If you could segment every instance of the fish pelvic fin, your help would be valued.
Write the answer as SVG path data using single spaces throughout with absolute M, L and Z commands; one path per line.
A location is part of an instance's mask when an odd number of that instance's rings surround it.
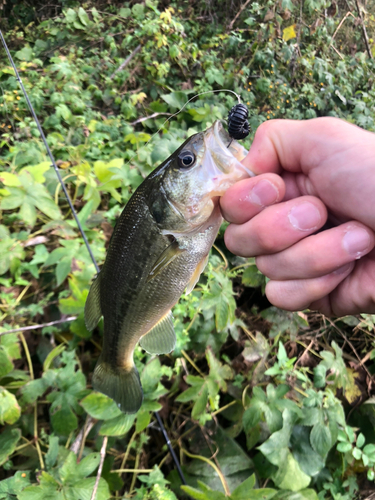
M 209 254 L 200 261 L 191 278 L 186 288 L 185 293 L 186 294 L 188 294 L 192 291 L 199 280 L 201 274 L 204 270 L 207 264 L 209 258 Z
M 85 322 L 86 328 L 90 331 L 94 329 L 97 325 L 102 315 L 100 303 L 100 287 L 101 275 L 100 272 L 94 280 L 91 286 L 85 305 L 84 312 Z
M 173 316 L 170 310 L 166 315 L 162 317 L 156 325 L 147 333 L 141 338 L 139 344 L 144 350 L 150 354 L 166 354 L 174 350 L 176 343 L 176 337 L 173 324 Z
M 128 368 L 124 368 L 119 366 L 115 366 L 107 362 L 103 361 L 101 356 L 100 356 L 94 371 L 92 382 L 94 389 L 105 394 L 114 400 L 117 404 L 120 410 L 126 413 L 136 413 L 142 405 L 143 397 L 143 392 L 138 371 L 134 365 Z

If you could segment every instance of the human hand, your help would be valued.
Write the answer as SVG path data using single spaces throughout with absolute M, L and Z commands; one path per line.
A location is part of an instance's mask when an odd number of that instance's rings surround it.
M 307 121 L 277 120 L 266 122 L 259 127 L 250 150 L 243 163 L 258 176 L 238 182 L 225 193 L 220 202 L 223 215 L 230 223 L 225 234 L 225 243 L 229 250 L 238 255 L 246 257 L 255 256 L 257 266 L 270 280 L 266 286 L 266 294 L 271 303 L 286 310 L 314 309 L 328 315 L 340 316 L 362 312 L 375 313 L 375 134 L 363 130 L 342 120 L 334 118 L 318 118 Z M 335 226 L 317 233 L 328 221 Z

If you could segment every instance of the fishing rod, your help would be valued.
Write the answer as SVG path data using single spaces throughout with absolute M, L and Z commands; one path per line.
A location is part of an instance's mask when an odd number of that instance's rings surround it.
M 47 141 L 44 133 L 34 109 L 15 64 L 1 30 L 0 31 L 0 37 L 2 43 L 20 86 L 30 112 L 36 124 L 49 157 L 70 208 L 76 223 L 81 234 L 91 259 L 98 274 L 100 269 L 93 254 L 92 250 L 86 236 L 78 217 L 69 194 L 67 190 Z M 160 429 L 166 442 L 168 449 L 174 461 L 181 480 L 184 485 L 186 485 L 186 481 L 178 459 L 174 451 L 166 429 L 158 412 L 154 412 Z

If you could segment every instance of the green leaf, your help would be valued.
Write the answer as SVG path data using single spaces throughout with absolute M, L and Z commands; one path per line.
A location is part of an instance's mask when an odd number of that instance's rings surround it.
M 260 421 L 261 420 L 262 412 L 259 404 L 253 404 L 248 408 L 246 409 L 243 415 L 243 423 L 245 431 L 247 432 L 252 428 L 256 426 Z
M 20 407 L 15 396 L 7 390 L 1 387 L 0 388 L 0 422 L 3 426 L 4 423 L 13 424 L 19 419 L 21 412 Z
M 101 393 L 93 391 L 80 402 L 80 403 L 86 412 L 92 417 L 96 419 L 104 420 L 108 420 L 124 415 L 113 400 L 107 396 Z
M 368 444 L 363 448 L 363 452 L 373 461 L 375 461 L 375 445 L 373 444 Z
M 50 367 L 56 357 L 60 356 L 62 352 L 67 348 L 64 344 L 59 344 L 48 354 L 43 364 L 43 371 L 46 372 Z
M 105 436 L 121 436 L 127 433 L 131 428 L 133 426 L 136 415 L 134 414 L 122 414 L 119 416 L 105 421 L 102 425 L 100 429 L 99 434 Z
M 346 453 L 352 450 L 352 445 L 349 443 L 345 442 L 341 442 L 339 443 L 338 443 L 337 447 L 336 447 L 338 451 L 342 453 Z
M 168 104 L 172 107 L 179 109 L 180 109 L 184 106 L 188 99 L 185 93 L 180 91 L 176 91 L 169 94 L 161 95 L 161 98 Z
M 290 452 L 287 452 L 286 460 L 279 469 L 275 476 L 273 478 L 275 483 L 279 488 L 284 489 L 288 489 L 292 491 L 297 491 L 301 490 L 305 488 L 310 484 L 311 480 L 310 476 L 304 473 L 301 469 L 298 463 Z
M 243 482 L 232 492 L 231 497 L 230 495 L 231 500 L 246 500 L 250 498 L 251 490 L 254 488 L 256 481 L 255 475 L 253 474 L 247 479 Z
M 7 461 L 8 457 L 13 453 L 21 436 L 21 431 L 18 429 L 10 429 L 8 426 L 0 435 L 0 465 Z
M 325 461 L 320 455 L 311 448 L 309 440 L 309 436 L 310 432 L 308 428 L 304 426 L 298 425 L 294 426 L 290 442 L 293 456 L 297 461 L 302 471 L 312 477 L 317 475 L 325 466 Z
M 204 413 L 208 400 L 208 389 L 206 384 L 204 384 L 199 392 L 197 397 L 196 398 L 191 414 L 193 419 L 198 419 L 201 414 Z
M 217 331 L 219 332 L 225 329 L 229 321 L 229 307 L 228 303 L 222 295 L 220 295 L 217 302 L 215 314 L 215 322 Z
M 6 186 L 14 187 L 18 187 L 22 185 L 17 175 L 13 174 L 9 172 L 0 172 L 0 182 L 1 182 Z
M 76 416 L 72 410 L 69 405 L 65 405 L 59 409 L 51 414 L 51 421 L 53 428 L 56 433 L 60 435 L 67 436 L 78 427 L 78 421 Z
M 33 56 L 33 52 L 32 48 L 28 45 L 26 45 L 20 50 L 15 53 L 15 57 L 20 60 L 23 61 L 27 61 L 27 62 L 31 61 Z
M 136 431 L 137 433 L 141 433 L 149 424 L 151 420 L 151 412 L 143 409 L 142 407 L 137 414 L 136 427 Z
M 99 464 L 100 460 L 100 453 L 91 453 L 81 460 L 76 467 L 74 477 L 77 480 L 82 479 L 88 476 L 94 472 L 97 468 Z
M 59 439 L 57 436 L 51 435 L 49 437 L 49 447 L 47 452 L 45 456 L 45 460 L 46 468 L 48 469 L 52 468 L 55 464 L 58 456 L 59 448 Z
M 156 357 L 146 364 L 141 374 L 141 381 L 144 393 L 144 394 L 148 394 L 154 392 L 158 385 L 160 378 L 161 365 L 158 357 Z
M 96 481 L 96 477 L 89 477 L 71 485 L 65 488 L 64 489 L 64 500 L 91 500 L 92 492 Z M 102 478 L 100 478 L 96 495 L 95 500 L 108 500 L 111 496 L 107 482 Z
M 0 498 L 6 500 L 15 500 L 16 495 L 17 495 L 26 487 L 30 485 L 30 471 L 17 471 L 13 476 L 3 480 L 0 483 Z
M 193 400 L 195 400 L 198 395 L 200 392 L 201 388 L 204 383 L 204 381 L 202 378 L 202 382 L 200 386 L 196 385 L 186 390 L 177 397 L 176 400 L 178 402 L 187 402 Z
M 72 260 L 70 257 L 66 257 L 62 259 L 61 259 L 56 268 L 57 286 L 59 286 L 65 279 L 68 275 L 71 269 Z
M 85 10 L 81 7 L 78 10 L 78 16 L 81 22 L 84 26 L 86 26 L 88 25 L 90 21 L 88 16 Z
M 0 378 L 2 378 L 13 370 L 13 364 L 2 347 L 0 347 Z
M 356 445 L 358 448 L 362 448 L 364 446 L 365 442 L 365 438 L 363 434 L 361 432 L 357 437 Z
M 331 433 L 329 427 L 325 425 L 321 422 L 317 422 L 313 427 L 310 434 L 310 442 L 313 449 L 323 457 L 325 457 L 332 446 L 332 440 Z

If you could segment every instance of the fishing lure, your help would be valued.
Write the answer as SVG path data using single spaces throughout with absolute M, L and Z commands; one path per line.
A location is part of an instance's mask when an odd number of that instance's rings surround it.
M 240 140 L 246 138 L 250 131 L 250 128 L 248 120 L 248 109 L 243 103 L 239 103 L 234 106 L 231 109 L 228 116 L 228 132 L 231 137 L 236 140 Z

